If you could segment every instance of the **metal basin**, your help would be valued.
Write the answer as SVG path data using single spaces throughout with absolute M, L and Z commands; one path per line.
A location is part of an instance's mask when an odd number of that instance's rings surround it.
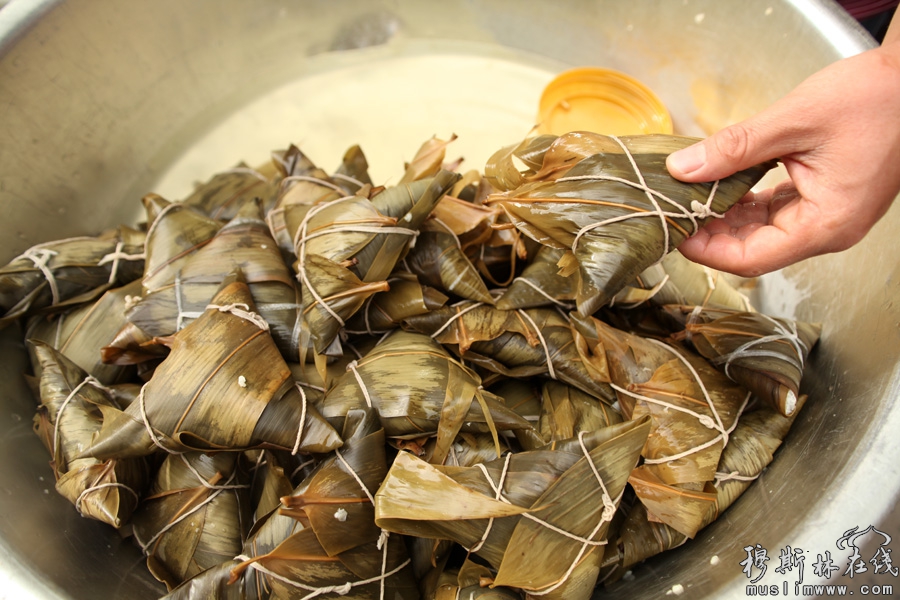
M 0 108 L 4 143 L 0 144 L 0 260 L 5 262 L 33 244 L 137 221 L 140 196 L 153 189 L 177 200 L 192 182 L 240 160 L 264 161 L 269 151 L 295 142 L 326 168 L 338 163 L 343 149 L 359 141 L 370 159 L 374 177 L 388 184 L 425 138 L 456 133 L 468 168 L 480 168 L 492 150 L 523 138 L 535 117 L 540 88 L 556 73 L 572 66 L 599 65 L 627 72 L 654 89 L 670 108 L 677 132 L 701 136 L 764 108 L 820 67 L 873 45 L 871 38 L 831 2 L 805 0 L 728 3 L 712 0 L 527 2 L 507 0 L 379 1 L 222 0 L 114 2 L 110 0 L 17 0 L 0 11 Z M 828 549 L 842 568 L 847 555 L 834 547 L 837 539 L 851 527 L 883 529 L 900 490 L 896 453 L 900 413 L 891 411 L 898 388 L 900 304 L 893 306 L 900 283 L 900 249 L 890 233 L 900 222 L 895 208 L 862 244 L 847 252 L 814 259 L 762 279 L 759 290 L 763 311 L 824 323 L 824 333 L 805 382 L 810 399 L 774 464 L 726 514 L 689 544 L 634 570 L 634 578 L 601 593 L 614 598 L 659 598 L 680 584 L 689 598 L 744 598 L 748 581 L 740 565 L 748 545 L 767 548 L 771 574 L 785 545 L 807 552 L 805 583 L 815 582 L 810 564 Z M 54 493 L 47 455 L 30 428 L 35 405 L 22 376 L 27 362 L 17 330 L 0 333 L 0 589 L 16 598 L 154 598 L 164 590 L 145 570 L 138 548 L 101 524 L 80 518 L 68 503 Z

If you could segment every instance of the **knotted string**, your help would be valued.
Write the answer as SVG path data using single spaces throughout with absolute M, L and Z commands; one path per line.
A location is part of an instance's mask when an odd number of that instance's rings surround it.
M 31 248 L 21 256 L 23 258 L 31 260 L 35 267 L 41 271 L 49 285 L 51 292 L 52 304 L 57 305 L 60 301 L 60 295 L 58 286 L 53 271 L 49 268 L 48 263 L 53 257 L 59 254 L 59 252 L 45 248 Z
M 692 228 L 691 235 L 699 229 L 698 219 L 719 218 L 724 216 L 713 211 L 711 206 L 719 187 L 719 180 L 714 182 L 705 203 L 693 200 L 688 210 L 664 194 L 649 187 L 633 155 L 624 143 L 617 136 L 607 136 L 618 144 L 631 165 L 638 180 L 635 182 L 624 178 L 608 175 L 588 175 L 561 177 L 556 182 L 587 180 L 595 180 L 616 182 L 643 191 L 647 198 L 654 208 L 654 211 L 625 214 L 588 225 L 578 231 L 571 246 L 572 252 L 576 251 L 578 243 L 584 234 L 594 229 L 632 218 L 659 217 L 664 235 L 664 243 L 662 247 L 662 254 L 657 261 L 661 261 L 669 251 L 670 235 L 667 218 L 686 218 L 691 222 Z M 659 200 L 675 208 L 676 212 L 664 211 Z
M 206 310 L 216 310 L 228 313 L 252 323 L 264 331 L 269 331 L 269 325 L 262 316 L 255 312 L 251 311 L 249 305 L 245 303 L 233 303 L 226 305 L 208 304 Z
M 645 458 L 645 464 L 660 464 L 677 460 L 698 452 L 722 441 L 723 447 L 727 444 L 731 433 L 737 425 L 738 421 L 737 415 L 732 424 L 726 428 L 705 385 L 696 370 L 682 354 L 667 344 L 648 337 L 647 341 L 654 343 L 672 353 L 688 370 L 697 383 L 712 416 L 699 413 L 690 409 L 630 391 L 613 383 L 610 384 L 616 391 L 645 402 L 661 406 L 687 414 L 696 418 L 702 426 L 720 432 L 715 437 L 703 443 L 676 454 L 656 459 Z M 752 396 L 748 391 L 737 414 L 741 414 Z
M 128 254 L 121 251 L 124 246 L 124 242 L 118 240 L 114 252 L 106 255 L 100 259 L 97 266 L 102 266 L 109 262 L 113 262 L 110 272 L 108 283 L 113 284 L 116 280 L 118 268 L 121 260 L 145 260 L 145 252 L 134 254 Z

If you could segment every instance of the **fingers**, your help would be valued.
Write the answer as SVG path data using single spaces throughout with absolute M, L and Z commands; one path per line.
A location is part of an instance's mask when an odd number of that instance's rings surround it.
M 778 157 L 782 148 L 767 138 L 767 130 L 761 128 L 752 120 L 736 124 L 721 130 L 702 141 L 668 156 L 666 164 L 671 176 L 684 181 L 695 182 L 713 181 L 729 176 L 739 171 Z
M 702 232 L 684 242 L 678 249 L 688 259 L 718 270 L 746 277 L 755 277 L 784 267 L 815 254 L 798 251 L 795 247 L 791 238 L 782 231 L 774 227 L 758 225 L 744 238 L 728 235 L 723 233 L 713 234 Z
M 802 200 L 793 184 L 786 182 L 777 187 L 756 194 L 750 193 L 734 206 L 720 219 L 714 219 L 678 247 L 682 254 L 689 259 L 715 269 L 747 277 L 752 277 L 776 270 L 803 259 L 829 251 L 814 226 L 815 210 Z
M 808 101 L 801 95 L 790 95 L 775 103 L 767 109 L 742 122 L 726 127 L 698 143 L 673 153 L 667 157 L 666 165 L 671 175 L 680 180 L 690 182 L 705 182 L 724 178 L 742 170 L 777 158 L 781 158 L 814 146 L 811 142 L 819 134 L 810 128 L 806 120 L 796 116 L 811 114 L 805 105 Z

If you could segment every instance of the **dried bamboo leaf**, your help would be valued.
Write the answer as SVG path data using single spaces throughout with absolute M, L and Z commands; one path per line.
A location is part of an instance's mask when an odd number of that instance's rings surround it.
M 204 454 L 197 452 L 167 455 L 156 475 L 154 484 L 133 518 L 135 539 L 146 554 L 149 571 L 171 590 L 187 579 L 209 568 L 231 559 L 241 551 L 243 539 L 249 527 L 247 476 L 238 468 L 239 453 Z
M 353 438 L 352 442 L 322 461 L 311 475 L 304 480 L 290 495 L 281 499 L 281 513 L 307 520 L 322 547 L 330 557 L 379 540 L 381 532 L 374 522 L 374 508 L 370 499 L 374 494 L 387 472 L 384 431 L 378 423 L 376 414 L 369 415 L 364 423 L 371 431 L 364 436 L 359 429 Z
M 308 213 L 299 229 L 295 250 L 298 258 L 294 267 L 303 285 L 304 312 L 315 342 L 316 351 L 321 354 L 334 344 L 338 331 L 372 293 L 388 289 L 387 278 L 417 232 L 418 228 L 440 199 L 459 177 L 453 173 L 441 171 L 435 177 L 391 188 L 376 195 L 371 202 L 364 198 L 348 198 L 317 206 Z
M 39 316 L 32 319 L 25 334 L 27 339 L 43 341 L 56 349 L 106 386 L 131 377 L 133 369 L 127 369 L 122 366 L 104 363 L 99 349 L 111 343 L 125 322 L 125 311 L 132 299 L 141 294 L 141 281 L 137 279 L 127 285 L 107 291 L 96 302 L 47 317 Z M 40 377 L 40 366 L 32 351 L 31 362 L 36 376 Z
M 498 381 L 490 384 L 488 388 L 491 392 L 502 398 L 505 405 L 528 421 L 533 422 L 538 422 L 542 411 L 541 382 L 524 379 L 517 379 L 502 377 Z
M 638 497 L 654 520 L 660 521 L 692 539 L 700 529 L 716 518 L 717 513 L 716 494 L 711 485 L 699 490 L 694 486 L 668 485 L 657 476 L 654 470 L 642 466 L 635 469 L 629 478 L 629 483 L 634 489 Z
M 588 446 L 589 433 L 578 436 L 584 456 L 558 478 L 537 501 L 535 505 L 547 507 L 539 514 L 542 519 L 587 540 L 603 540 L 624 489 L 629 473 L 638 460 L 638 456 L 650 430 L 650 423 L 646 418 L 600 429 L 602 441 L 595 447 Z M 510 586 L 566 599 L 589 598 L 596 583 L 604 548 L 572 540 L 533 520 L 520 519 L 508 545 L 515 549 L 526 547 L 524 554 L 501 564 L 493 584 Z
M 374 410 L 348 413 L 342 433 L 347 445 L 323 460 L 284 502 L 284 508 L 272 514 L 252 533 L 238 564 L 232 567 L 232 580 L 245 589 L 272 589 L 273 597 L 298 598 L 340 590 L 351 597 L 372 599 L 379 597 L 418 598 L 402 538 L 390 536 L 371 526 L 372 508 L 368 499 L 386 472 L 384 434 Z M 332 530 L 336 523 L 341 532 Z
M 315 205 L 330 202 L 349 195 L 365 196 L 372 183 L 367 171 L 368 165 L 362 150 L 356 145 L 348 149 L 338 169 L 332 177 L 318 167 L 294 145 L 283 152 L 273 154 L 273 162 L 277 163 L 284 175 L 275 207 L 266 212 L 266 219 L 271 232 L 287 262 L 292 262 L 296 257 L 294 253 L 294 243 L 297 233 L 309 210 Z
M 775 452 L 787 434 L 807 398 L 804 394 L 798 398 L 797 408 L 790 417 L 786 417 L 776 410 L 764 405 L 742 415 L 721 457 L 716 478 L 717 500 L 719 513 L 725 510 L 739 497 L 773 460 Z
M 126 322 L 116 333 L 112 340 L 106 345 L 100 348 L 100 358 L 103 363 L 113 365 L 138 365 L 163 359 L 168 353 L 168 349 L 155 341 L 153 337 L 132 323 Z
M 465 468 L 432 466 L 406 453 L 399 453 L 376 496 L 376 523 L 392 531 L 427 537 L 452 539 L 481 556 L 499 570 L 493 585 L 507 585 L 536 590 L 563 583 L 572 566 L 579 562 L 590 544 L 580 540 L 602 540 L 606 525 L 649 431 L 647 419 L 620 424 L 534 451 L 511 454 L 482 466 Z M 557 501 L 562 496 L 581 499 L 575 503 Z M 531 513 L 539 519 L 522 518 Z
M 152 292 L 163 286 L 173 283 L 184 262 L 194 253 L 208 243 L 222 226 L 220 222 L 207 216 L 197 209 L 178 203 L 171 203 L 155 195 L 149 195 L 143 199 L 147 212 L 156 216 L 150 222 L 146 238 L 146 262 L 142 282 L 146 294 Z
M 606 380 L 594 378 L 581 359 L 568 321 L 556 311 L 544 308 L 504 311 L 489 306 L 467 303 L 439 309 L 427 314 L 406 319 L 405 323 L 409 328 L 430 335 L 439 342 L 452 348 L 464 359 L 493 372 L 510 377 L 548 376 L 574 386 L 610 404 L 614 401 L 614 395 Z
M 456 435 L 466 423 L 469 429 L 490 431 L 496 436 L 497 430 L 528 429 L 532 426 L 480 388 L 481 381 L 478 375 L 453 358 L 438 344 L 425 335 L 398 331 L 391 334 L 364 357 L 355 363 L 326 395 L 321 408 L 322 414 L 329 419 L 340 418 L 353 409 L 373 408 L 377 410 L 387 435 L 391 437 L 419 437 L 425 435 L 437 435 L 437 444 L 432 459 L 439 463 L 444 462 Z
M 621 152 L 620 148 L 611 136 L 585 131 L 568 132 L 557 137 L 550 135 L 543 136 L 543 140 L 539 143 L 535 140 L 530 167 L 535 172 L 524 178 L 529 182 L 540 181 L 552 181 L 565 176 L 568 171 L 582 160 L 597 154 Z
M 458 138 L 454 133 L 449 140 L 444 141 L 434 137 L 425 142 L 419 149 L 413 159 L 406 165 L 405 172 L 399 183 L 401 184 L 408 183 L 433 176 L 441 169 L 444 159 L 447 146 Z
M 518 444 L 516 439 L 505 437 L 499 437 L 500 446 L 499 451 L 496 442 L 491 434 L 486 433 L 460 432 L 450 447 L 448 456 L 441 464 L 451 466 L 459 466 L 466 467 L 494 460 L 508 452 L 518 452 L 523 450 L 522 445 Z M 408 452 L 432 464 L 439 464 L 432 458 L 436 445 L 436 438 L 426 436 L 412 439 L 394 438 L 389 439 L 389 444 L 398 450 Z M 530 450 L 541 446 L 545 443 L 535 432 L 527 438 L 531 443 Z
M 709 508 L 702 526 L 706 525 L 728 508 L 751 484 L 772 460 L 774 453 L 789 429 L 798 412 L 791 417 L 784 417 L 775 410 L 764 405 L 754 410 L 743 414 L 723 451 L 716 476 L 715 491 L 715 510 Z M 615 580 L 636 563 L 683 544 L 687 536 L 659 520 L 656 515 L 651 519 L 644 504 L 637 502 L 629 511 L 617 534 L 618 539 L 617 546 L 621 549 L 609 580 Z M 801 396 L 802 403 L 806 396 Z
M 661 480 L 670 485 L 712 481 L 724 445 L 749 397 L 748 392 L 725 377 L 700 357 L 664 343 L 619 331 L 596 319 L 576 319 L 576 325 L 585 335 L 597 339 L 594 354 L 605 352 L 612 381 L 618 396 L 622 414 L 628 419 L 650 414 L 654 427 L 643 453 L 645 463 Z
M 341 444 L 338 435 L 305 399 L 255 308 L 248 286 L 238 278 L 228 278 L 202 316 L 166 341 L 171 351 L 142 390 L 141 399 L 107 421 L 88 453 L 95 457 L 145 455 L 162 448 L 170 451 L 228 449 L 243 449 L 267 443 L 279 448 L 317 452 L 329 451 Z
M 615 409 L 578 389 L 556 381 L 546 381 L 542 388 L 542 409 L 540 414 L 539 429 L 545 441 L 550 442 L 576 437 L 582 431 L 587 432 L 621 422 L 623 418 Z
M 102 421 L 102 407 L 109 407 L 113 405 L 106 388 L 71 361 L 48 345 L 38 341 L 30 342 L 35 357 L 41 368 L 40 385 L 41 404 L 35 419 L 35 429 L 49 451 L 58 492 L 74 504 L 81 515 L 102 521 L 118 528 L 128 521 L 146 484 L 148 472 L 145 462 L 140 459 L 114 458 L 103 460 L 81 457 L 82 452 L 89 446 L 94 435 L 100 430 Z
M 462 598 L 469 600 L 522 600 L 523 596 L 519 591 L 506 587 L 489 587 L 484 584 L 494 578 L 491 569 L 467 559 L 459 569 L 443 570 L 436 574 L 433 586 L 425 591 L 425 598 L 436 600 L 455 600 Z
M 144 267 L 144 233 L 121 225 L 118 229 L 106 231 L 95 237 L 76 237 L 35 245 L 0 269 L 0 329 L 19 318 L 46 309 L 58 309 L 94 300 L 107 290 L 126 284 L 138 278 Z
M 417 275 L 421 281 L 446 293 L 457 297 L 490 304 L 495 303 L 478 271 L 465 253 L 459 240 L 453 232 L 439 221 L 433 219 L 425 222 L 422 226 L 415 246 L 406 258 L 406 263 L 411 271 Z
M 692 312 L 681 336 L 689 340 L 694 348 L 734 381 L 745 386 L 784 415 L 789 417 L 796 410 L 800 384 L 806 358 L 820 336 L 821 326 L 756 313 L 736 312 L 710 321 L 713 314 L 705 314 Z
M 494 153 L 487 161 L 484 170 L 485 179 L 495 188 L 502 191 L 507 191 L 517 188 L 525 182 L 524 175 L 529 174 L 540 167 L 544 154 L 551 143 L 555 140 L 555 136 L 540 136 L 533 138 L 528 138 L 517 144 L 507 146 Z M 527 169 L 524 173 L 519 170 L 514 160 L 518 159 L 524 163 Z
M 768 163 L 744 171 L 715 183 L 690 184 L 677 181 L 669 175 L 665 165 L 667 154 L 697 141 L 692 138 L 658 135 L 613 138 L 619 150 L 598 153 L 581 160 L 561 177 L 548 181 L 537 181 L 491 197 L 488 202 L 499 204 L 522 232 L 545 245 L 572 252 L 579 265 L 579 277 L 576 298 L 579 313 L 586 315 L 593 314 L 646 268 L 663 257 L 716 214 L 721 214 L 740 199 L 772 167 Z
M 232 220 L 238 213 L 241 205 L 248 201 L 259 201 L 264 213 L 268 212 L 275 204 L 282 177 L 281 173 L 270 168 L 268 174 L 263 168 L 255 169 L 242 162 L 230 169 L 217 173 L 206 182 L 198 186 L 190 195 L 183 199 L 182 203 L 200 210 L 211 218 L 224 221 Z
M 202 572 L 189 579 L 162 597 L 161 600 L 267 600 L 270 596 L 268 591 L 252 587 L 248 589 L 241 585 L 228 584 L 233 563 L 221 563 Z
M 251 501 L 254 508 L 253 517 L 253 522 L 257 521 L 280 506 L 280 499 L 284 496 L 290 494 L 293 488 L 291 481 L 290 474 L 285 472 L 285 467 L 280 463 L 278 455 L 274 452 L 267 450 L 248 451 L 248 458 L 254 463 L 250 489 L 252 497 Z M 256 457 L 252 458 L 255 452 Z
M 375 335 L 380 334 L 399 327 L 404 320 L 410 317 L 426 314 L 443 306 L 448 301 L 448 297 L 436 289 L 421 285 L 413 273 L 395 272 L 388 280 L 389 290 L 377 293 L 370 297 L 362 308 L 347 323 L 347 333 Z
M 372 181 L 368 172 L 368 163 L 364 153 L 359 145 L 352 145 L 345 153 L 342 158 L 342 162 L 331 178 L 348 188 L 349 193 L 358 193 L 361 188 L 367 185 L 372 185 Z
M 749 298 L 732 285 L 724 274 L 688 260 L 676 250 L 671 252 L 660 262 L 645 269 L 634 282 L 617 294 L 613 302 L 619 305 L 630 305 L 649 301 L 658 306 L 673 304 L 723 308 L 749 312 L 754 311 Z
M 635 502 L 629 511 L 627 517 L 619 530 L 617 545 L 620 549 L 618 559 L 611 569 L 614 575 L 607 577 L 607 581 L 616 581 L 633 566 L 651 557 L 681 545 L 689 538 L 664 523 L 649 518 L 646 507 L 640 502 Z
M 284 262 L 262 218 L 257 201 L 247 201 L 235 207 L 235 217 L 221 228 L 209 242 L 181 263 L 181 269 L 170 284 L 162 285 L 138 300 L 128 312 L 128 320 L 150 337 L 162 337 L 172 335 L 201 314 L 225 278 L 236 269 L 240 269 L 251 290 L 256 305 L 261 315 L 269 325 L 271 333 L 283 355 L 294 361 L 300 361 L 311 350 L 303 341 L 308 339 L 301 316 L 300 292 L 290 269 Z
M 308 528 L 295 533 L 267 554 L 258 556 L 238 567 L 250 566 L 268 576 L 268 583 L 273 591 L 272 598 L 299 599 L 313 595 L 341 591 L 353 598 L 374 600 L 380 597 L 387 597 L 410 600 L 420 598 L 401 540 L 383 545 L 384 550 L 377 548 L 375 543 L 345 552 L 336 557 L 329 557 L 318 542 L 313 531 Z M 382 572 L 382 560 L 385 568 Z
M 497 307 L 505 310 L 556 305 L 565 308 L 570 308 L 571 303 L 575 298 L 576 277 L 567 277 L 560 275 L 558 263 L 562 258 L 565 251 L 547 246 L 541 246 L 534 257 L 524 269 L 521 274 L 514 279 L 508 289 L 497 301 Z
M 317 353 L 335 356 L 342 354 L 338 337 L 338 333 L 348 319 L 361 309 L 370 296 L 381 291 L 387 291 L 390 287 L 387 281 L 364 283 L 350 270 L 326 258 L 314 254 L 305 258 L 303 269 L 304 278 L 302 290 L 303 314 Z

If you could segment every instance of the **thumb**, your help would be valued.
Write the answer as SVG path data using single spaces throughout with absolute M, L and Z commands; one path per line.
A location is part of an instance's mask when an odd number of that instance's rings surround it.
M 727 127 L 700 142 L 671 154 L 667 158 L 666 165 L 671 175 L 677 179 L 688 182 L 706 182 L 724 178 L 739 171 L 778 157 L 779 144 L 781 132 L 772 128 L 772 123 L 763 118 L 756 117 Z

